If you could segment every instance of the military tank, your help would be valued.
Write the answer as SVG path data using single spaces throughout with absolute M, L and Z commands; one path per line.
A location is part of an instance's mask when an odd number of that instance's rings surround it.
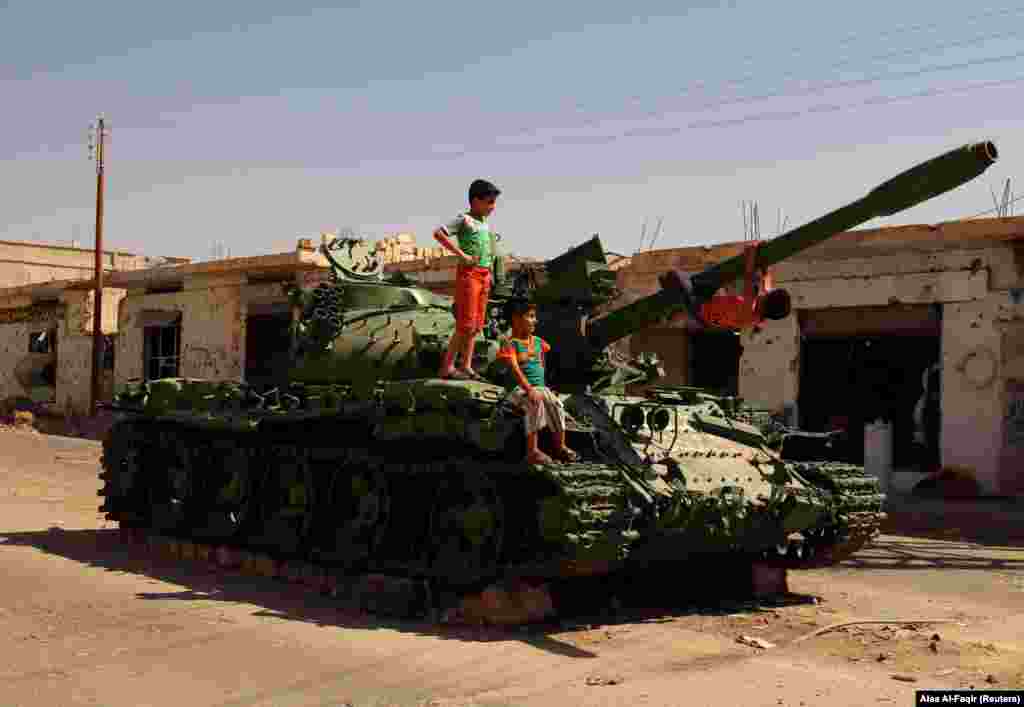
M 612 573 L 660 560 L 715 556 L 769 560 L 794 568 L 829 565 L 856 551 L 877 532 L 882 498 L 876 482 L 857 467 L 829 469 L 785 460 L 769 447 L 760 428 L 737 419 L 719 402 L 686 392 L 653 388 L 641 396 L 627 394 L 630 383 L 656 384 L 662 371 L 656 358 L 645 353 L 626 360 L 613 353 L 612 344 L 663 319 L 699 311 L 699 304 L 745 271 L 743 257 L 731 258 L 693 276 L 667 271 L 658 292 L 600 317 L 592 314 L 619 293 L 597 236 L 536 268 L 522 267 L 515 277 L 506 277 L 499 262 L 489 327 L 480 337 L 475 365 L 486 381 L 441 380 L 435 375 L 454 325 L 451 301 L 399 275 L 386 276 L 365 242 L 340 238 L 323 244 L 332 280 L 306 290 L 292 288 L 294 364 L 282 385 L 264 390 L 239 381 L 180 378 L 129 382 L 111 404 L 121 417 L 103 441 L 101 511 L 121 526 L 198 543 L 243 549 L 340 577 L 379 574 L 460 588 L 478 587 L 503 578 L 559 578 Z M 546 364 L 548 383 L 562 398 L 568 414 L 568 443 L 581 457 L 572 463 L 526 464 L 522 415 L 506 401 L 514 385 L 496 357 L 503 301 L 527 295 L 540 305 L 537 333 L 553 345 Z M 996 147 L 987 141 L 953 150 L 901 174 L 848 205 L 761 245 L 758 264 L 768 266 L 872 218 L 896 213 L 970 181 L 996 160 Z

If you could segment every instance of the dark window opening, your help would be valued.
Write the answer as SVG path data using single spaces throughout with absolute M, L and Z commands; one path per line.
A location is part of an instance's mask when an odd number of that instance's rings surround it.
M 54 352 L 56 343 L 56 330 L 49 330 L 47 331 L 40 331 L 32 332 L 29 337 L 29 353 L 46 354 Z
M 245 380 L 258 387 L 282 385 L 285 381 L 291 364 L 291 315 L 286 313 L 254 315 L 247 317 L 246 326 Z
M 175 283 L 157 284 L 147 286 L 145 290 L 146 294 L 158 294 L 175 293 L 183 291 L 184 289 L 183 283 L 179 282 Z
M 180 324 L 157 326 L 148 326 L 144 328 L 144 374 L 146 380 L 175 377 L 179 377 L 180 347 Z
M 105 335 L 103 338 L 102 363 L 102 369 L 113 371 L 114 367 L 114 361 L 115 341 L 113 335 Z
M 690 385 L 706 389 L 717 394 L 732 396 L 738 395 L 738 378 L 740 358 L 742 350 L 740 337 L 730 332 L 702 332 L 691 336 L 689 341 L 690 355 Z

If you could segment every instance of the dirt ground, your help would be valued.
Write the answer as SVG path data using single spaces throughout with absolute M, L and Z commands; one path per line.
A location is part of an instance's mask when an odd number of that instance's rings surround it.
M 95 441 L 0 429 L 0 631 L 0 705 L 558 705 L 912 705 L 914 690 L 939 687 L 1024 688 L 1024 548 L 970 543 L 956 538 L 934 539 L 889 535 L 839 568 L 789 574 L 790 595 L 773 602 L 649 608 L 626 606 L 594 616 L 574 616 L 551 624 L 512 629 L 464 628 L 384 621 L 340 611 L 330 599 L 281 583 L 153 558 L 140 547 L 120 545 L 116 529 L 97 512 L 99 446 Z M 818 629 L 853 619 L 916 622 L 854 625 L 797 641 Z M 683 575 L 667 578 L 682 588 L 708 578 Z

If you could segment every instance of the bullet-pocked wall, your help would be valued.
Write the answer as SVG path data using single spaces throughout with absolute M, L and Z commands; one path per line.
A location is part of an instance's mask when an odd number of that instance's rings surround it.
M 94 292 L 87 290 L 57 290 L 42 297 L 30 288 L 19 288 L 26 293 L 0 297 L 0 399 L 14 398 L 47 397 L 54 407 L 58 411 L 76 414 L 87 414 L 91 400 L 93 337 L 93 312 Z M 101 328 L 104 335 L 116 336 L 117 310 L 125 292 L 119 289 L 104 289 Z M 113 384 L 113 369 L 102 368 L 100 382 L 100 396 L 109 400 Z
M 131 380 L 162 376 L 231 379 L 241 379 L 244 359 L 244 314 L 242 304 L 242 291 L 246 281 L 244 274 L 230 273 L 217 275 L 185 276 L 179 284 L 167 284 L 157 288 L 129 290 L 121 305 L 115 381 L 119 385 Z
M 807 334 L 800 326 L 800 312 L 886 308 L 894 310 L 911 305 L 936 305 L 941 314 L 940 394 L 941 426 L 939 435 L 941 466 L 969 469 L 987 494 L 1024 494 L 1020 403 L 1024 351 L 1020 329 L 1024 316 L 1020 287 L 1024 286 L 1024 219 L 995 219 L 988 221 L 947 224 L 937 227 L 911 227 L 865 232 L 844 242 L 827 243 L 775 268 L 777 282 L 792 293 L 795 313 L 784 321 L 768 323 L 743 337 L 744 349 L 740 366 L 740 395 L 776 409 L 795 407 L 800 396 L 802 341 Z
M 291 311 L 284 287 L 286 283 L 313 284 L 322 270 L 298 272 L 291 270 L 271 274 L 239 271 L 214 274 L 186 275 L 177 282 L 165 282 L 159 286 L 129 290 L 121 305 L 115 381 L 119 385 L 138 379 L 174 376 L 243 381 L 254 368 L 254 361 L 281 354 L 288 342 L 268 339 L 265 335 L 250 337 L 248 329 L 254 319 L 261 321 L 268 317 L 290 320 Z M 287 327 L 276 327 L 281 336 L 287 335 Z

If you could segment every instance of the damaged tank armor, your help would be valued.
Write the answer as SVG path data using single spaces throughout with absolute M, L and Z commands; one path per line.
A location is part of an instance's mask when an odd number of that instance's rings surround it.
M 656 384 L 662 370 L 655 357 L 643 353 L 626 362 L 611 354 L 611 345 L 632 333 L 684 312 L 694 316 L 724 283 L 738 279 L 750 266 L 747 253 L 690 276 L 670 271 L 660 278 L 662 290 L 598 318 L 590 315 L 619 295 L 600 240 L 596 237 L 537 267 L 526 266 L 507 279 L 497 257 L 488 328 L 481 335 L 475 365 L 487 381 L 440 380 L 434 376 L 455 322 L 450 298 L 439 296 L 398 274 L 386 277 L 365 243 L 341 238 L 321 246 L 331 263 L 332 281 L 307 290 L 294 289 L 293 365 L 286 384 L 269 391 L 238 382 L 180 378 L 131 383 L 118 393 L 113 406 L 124 413 L 104 442 L 101 510 L 122 526 L 200 542 L 264 552 L 279 559 L 306 562 L 342 577 L 375 572 L 466 589 L 509 577 L 550 578 L 621 571 L 650 562 L 711 555 L 766 560 L 794 569 L 832 565 L 853 554 L 878 533 L 883 498 L 876 481 L 859 466 L 789 458 L 773 449 L 765 428 L 726 401 L 686 388 L 652 387 L 643 395 L 624 394 L 629 383 Z M 543 465 L 526 464 L 522 415 L 505 400 L 515 385 L 496 356 L 504 324 L 498 318 L 505 300 L 526 294 L 539 305 L 537 333 L 551 344 L 546 379 L 567 406 L 568 445 L 582 455 L 578 462 Z M 867 220 L 907 209 L 973 179 L 997 159 L 994 144 L 980 142 L 951 151 L 899 175 L 856 201 L 757 247 L 756 267 L 768 267 Z

